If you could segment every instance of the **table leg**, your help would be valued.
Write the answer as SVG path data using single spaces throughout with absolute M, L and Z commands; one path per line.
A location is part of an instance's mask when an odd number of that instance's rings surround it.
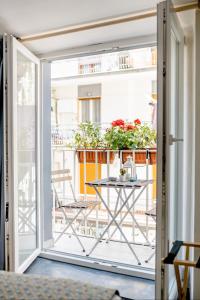
M 124 233 L 123 232 L 120 227 L 116 220 L 117 217 L 125 206 L 127 201 L 129 200 L 132 195 L 134 191 L 134 189 L 132 190 L 126 200 L 122 205 L 120 209 L 118 211 L 115 216 L 113 215 L 112 214 L 106 203 L 101 195 L 98 190 L 96 186 L 94 186 L 96 192 L 106 208 L 107 209 L 110 216 L 111 217 L 111 221 L 106 228 L 103 233 L 100 239 L 97 240 L 97 241 L 87 256 L 91 255 L 91 254 L 94 250 L 98 244 L 99 242 L 108 230 L 112 224 L 114 222 L 124 239 L 128 246 L 130 250 L 136 259 L 138 263 L 138 265 L 141 265 L 141 263 L 138 258 L 135 252 L 132 248 Z M 143 189 L 142 192 L 144 189 L 143 187 Z M 120 189 L 122 189 L 121 187 Z M 141 195 L 141 192 L 140 193 Z
M 118 195 L 117 200 L 115 205 L 114 214 L 115 216 L 117 211 L 118 206 L 121 193 L 122 189 L 120 189 L 119 194 L 117 191 Z M 108 243 L 111 238 L 109 234 L 107 241 L 106 239 L 106 243 Z
M 143 231 L 140 227 L 133 213 L 129 207 L 128 201 L 126 206 L 127 208 L 127 209 L 130 213 L 133 219 L 133 220 L 136 224 L 138 228 L 148 244 L 150 245 L 151 244 L 148 238 L 148 236 L 145 236 L 144 232 Z M 126 192 L 124 188 L 125 199 L 127 197 L 126 194 Z
M 146 186 L 144 186 L 142 190 L 139 194 L 135 199 L 135 201 L 133 202 L 129 208 L 129 209 L 125 214 L 119 224 L 120 226 L 122 223 L 125 219 L 128 214 L 135 205 L 135 203 L 136 203 L 143 192 L 145 190 Z M 118 228 L 116 228 L 111 235 L 110 238 L 111 239 L 115 233 L 117 229 Z M 148 242 L 147 240 L 148 244 L 150 244 L 149 241 Z M 137 222 L 136 220 L 136 223 L 138 226 Z

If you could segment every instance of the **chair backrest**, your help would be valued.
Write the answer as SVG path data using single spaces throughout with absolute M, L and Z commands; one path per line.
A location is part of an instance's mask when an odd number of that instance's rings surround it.
M 56 170 L 52 171 L 51 176 L 52 174 L 52 182 L 54 183 L 58 182 L 71 181 L 72 179 L 73 178 L 69 175 L 70 173 L 70 169 L 63 169 L 59 170 Z
M 53 170 L 51 173 L 51 179 L 53 188 L 55 195 L 55 201 L 59 208 L 61 205 L 61 200 L 60 202 L 59 198 L 55 185 L 55 183 L 63 182 L 67 181 L 71 182 L 72 178 L 73 177 L 69 175 L 71 171 L 69 170 L 71 169 L 63 169 L 59 170 Z

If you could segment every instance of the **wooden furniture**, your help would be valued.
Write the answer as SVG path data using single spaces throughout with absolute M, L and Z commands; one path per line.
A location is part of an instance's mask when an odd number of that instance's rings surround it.
M 166 264 L 173 264 L 175 272 L 177 284 L 179 300 L 184 300 L 186 299 L 188 283 L 189 267 L 197 268 L 200 269 L 200 256 L 197 261 L 193 261 L 189 260 L 190 252 L 190 248 L 199 248 L 200 250 L 200 243 L 195 243 L 179 241 L 175 241 L 172 248 L 167 257 L 163 259 L 163 263 Z M 176 259 L 177 254 L 178 255 L 179 251 L 184 245 L 186 249 L 185 254 L 185 259 Z M 180 269 L 179 267 L 184 267 L 183 283 L 181 282 Z

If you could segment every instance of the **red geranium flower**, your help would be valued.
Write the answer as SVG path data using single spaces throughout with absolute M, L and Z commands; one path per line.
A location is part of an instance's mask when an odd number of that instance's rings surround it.
M 120 127 L 124 127 L 125 123 L 124 120 L 120 119 L 113 121 L 112 124 L 113 127 L 120 126 Z
M 130 131 L 136 129 L 136 126 L 135 126 L 131 124 L 127 124 L 126 127 L 125 127 L 127 131 Z
M 134 122 L 136 125 L 140 125 L 141 123 L 142 122 L 138 119 L 134 120 Z
M 126 127 L 123 125 L 119 125 L 120 128 L 123 129 Z

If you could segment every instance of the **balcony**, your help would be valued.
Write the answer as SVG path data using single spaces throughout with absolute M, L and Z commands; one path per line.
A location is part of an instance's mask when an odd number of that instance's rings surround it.
M 100 204 L 92 210 L 90 214 L 80 214 L 73 224 L 76 234 L 84 246 L 85 250 L 84 253 L 73 231 L 69 228 L 66 232 L 62 233 L 66 226 L 66 221 L 62 210 L 55 206 L 55 196 L 53 199 L 53 231 L 54 243 L 50 250 L 82 257 L 114 266 L 119 266 L 131 268 L 135 266 L 146 270 L 153 270 L 155 266 L 155 230 L 156 226 L 155 219 L 145 214 L 147 212 L 155 207 L 156 175 L 156 168 L 155 164 L 151 164 L 149 159 L 142 163 L 136 165 L 138 179 L 148 180 L 152 178 L 153 184 L 148 186 L 139 198 L 131 211 L 127 214 L 127 206 L 123 208 L 116 220 L 136 255 L 134 256 L 120 232 L 116 227 L 115 223 L 112 224 L 97 246 L 91 254 L 87 256 L 97 240 L 101 235 L 105 228 L 109 223 L 111 218 L 109 213 L 93 189 L 85 184 L 86 182 L 109 177 L 118 177 L 120 169 L 123 163 L 123 154 L 129 151 L 115 151 L 105 150 L 106 160 L 99 162 L 99 152 L 102 150 L 92 150 L 93 161 L 88 162 L 88 154 L 91 150 L 81 150 L 82 154 L 82 160 L 80 160 L 80 150 L 68 149 L 62 145 L 54 145 L 52 147 L 52 170 L 69 170 L 71 179 L 66 181 L 56 183 L 57 194 L 63 205 L 74 201 L 80 201 L 89 200 L 100 201 Z M 100 195 L 105 199 L 106 203 L 112 214 L 116 211 L 116 201 L 123 201 L 119 200 L 115 190 L 98 188 Z M 73 219 L 76 213 L 73 209 L 66 209 L 65 213 L 69 222 Z M 134 202 L 139 192 L 135 191 L 129 200 L 129 205 Z M 133 158 L 137 154 L 132 151 Z M 138 266 L 138 259 L 142 265 Z M 61 233 L 61 237 L 57 239 Z M 152 150 L 150 150 L 149 157 Z M 148 258 L 152 255 L 151 259 Z
M 107 266 L 126 268 L 138 268 L 153 273 L 155 264 L 154 257 L 156 220 L 146 213 L 155 207 L 156 199 L 156 167 L 155 150 L 135 152 L 131 150 L 127 151 L 117 149 L 141 149 L 155 147 L 156 139 L 156 111 L 157 107 L 156 84 L 156 47 L 151 47 L 140 48 L 70 59 L 53 62 L 51 71 L 52 87 L 51 115 L 52 133 L 52 171 L 69 170 L 70 181 L 56 183 L 56 189 L 58 197 L 64 206 L 74 201 L 100 201 L 99 205 L 87 215 L 80 214 L 73 223 L 75 232 L 70 227 L 64 232 L 66 225 L 65 213 L 68 222 L 72 221 L 76 213 L 73 209 L 67 209 L 63 211 L 54 206 L 53 210 L 53 230 L 54 244 L 50 246 L 51 251 L 62 253 L 84 260 Z M 137 177 L 142 180 L 153 180 L 153 184 L 149 184 L 137 200 L 140 191 L 136 190 L 120 211 L 115 220 L 107 230 L 112 218 L 123 204 L 124 199 L 130 190 L 123 191 L 123 195 L 118 196 L 115 188 L 98 187 L 99 196 L 93 186 L 85 184 L 93 181 L 113 177 L 119 178 L 119 173 L 129 154 L 136 161 Z M 128 207 L 134 203 L 137 198 L 135 205 L 128 212 Z M 123 121 L 123 125 L 115 121 Z M 56 201 L 54 192 L 54 205 Z M 101 196 L 106 202 L 102 202 Z M 72 140 L 77 142 L 71 144 Z

